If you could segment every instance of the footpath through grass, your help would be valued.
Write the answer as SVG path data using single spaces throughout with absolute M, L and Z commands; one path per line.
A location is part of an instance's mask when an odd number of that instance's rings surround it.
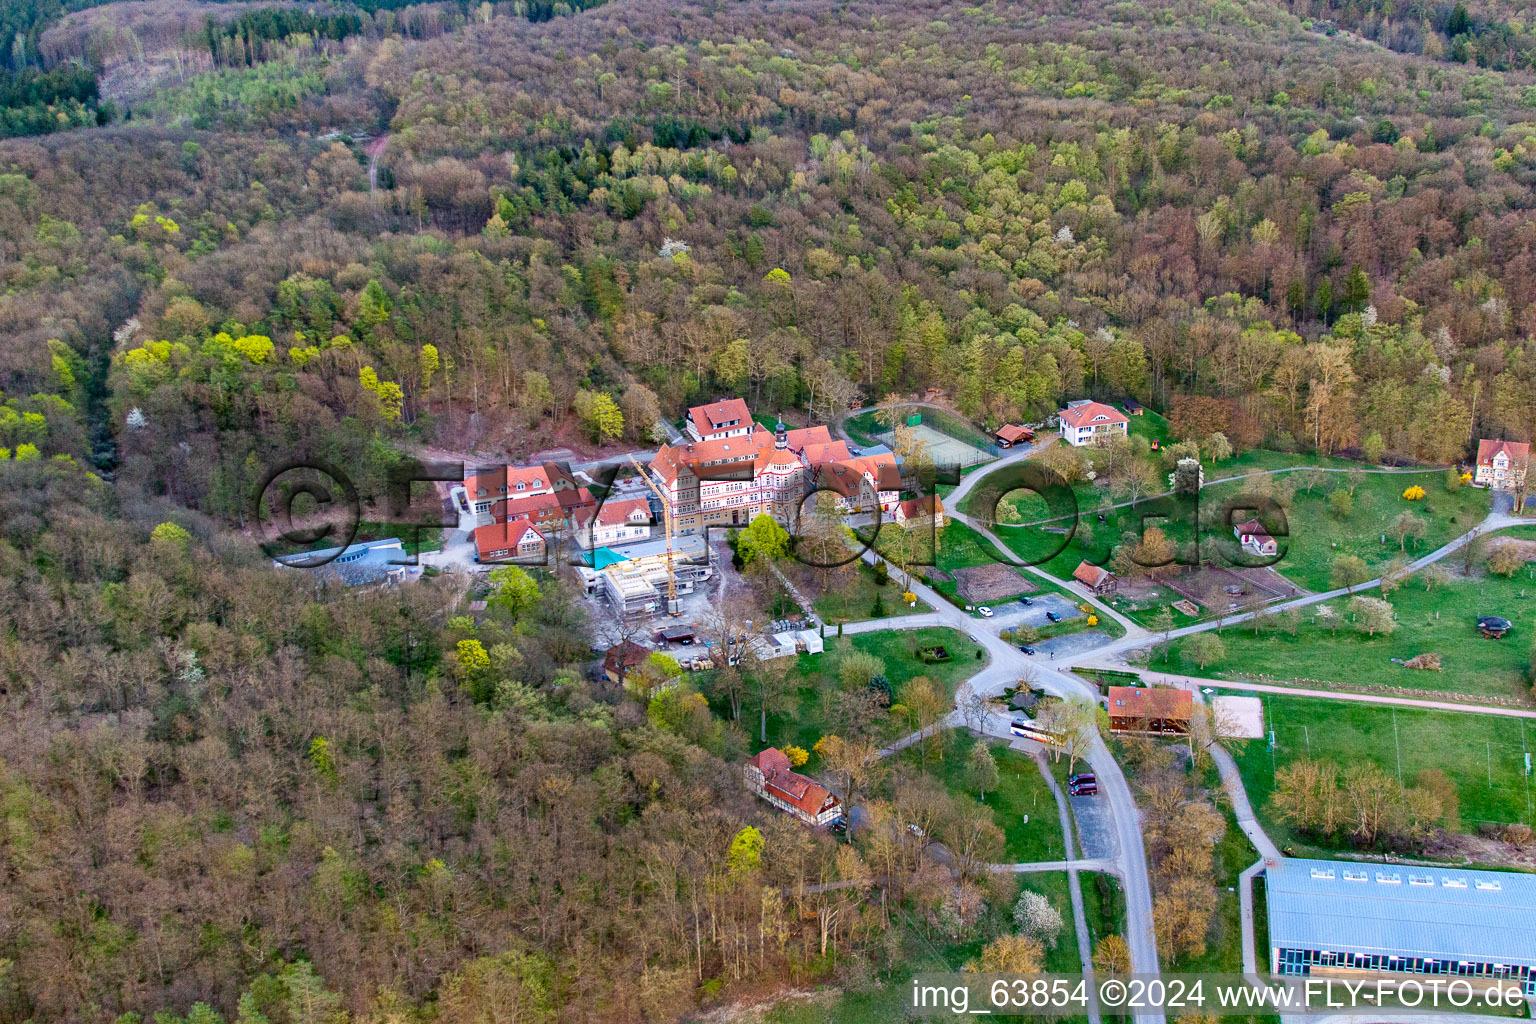
M 1474 713 L 1431 711 L 1310 698 L 1264 695 L 1266 737 L 1273 730 L 1276 742 L 1273 751 L 1265 740 L 1250 741 L 1236 758 L 1249 798 L 1266 829 L 1278 843 L 1300 842 L 1290 829 L 1276 821 L 1269 806 L 1276 771 L 1290 761 L 1307 756 L 1331 760 L 1341 766 L 1367 757 L 1411 786 L 1424 769 L 1442 770 L 1458 789 L 1462 831 L 1473 832 L 1483 822 L 1536 824 L 1532 780 L 1524 774 L 1524 754 L 1536 751 L 1536 729 L 1529 720 Z
M 1399 555 L 1412 559 L 1429 553 L 1477 525 L 1487 514 L 1491 503 L 1488 492 L 1464 486 L 1451 493 L 1444 488 L 1445 472 L 1437 470 L 1420 473 L 1327 473 L 1309 495 L 1304 488 L 1298 489 L 1286 507 L 1288 538 L 1282 544 L 1283 556 L 1274 568 L 1299 585 L 1314 592 L 1331 589 L 1332 560 L 1344 555 L 1357 555 L 1374 571 Z M 1422 526 L 1424 536 L 1402 548 L 1390 529 L 1394 520 L 1406 511 Z M 1202 505 L 1218 505 L 1243 493 L 1242 480 L 1206 487 L 1201 493 Z M 1350 491 L 1353 482 L 1352 507 L 1347 515 L 1337 515 L 1330 509 L 1330 495 L 1337 490 Z M 1423 487 L 1427 495 L 1420 501 L 1404 500 L 1402 492 L 1413 486 Z M 1282 477 L 1270 477 L 1278 491 Z
M 1287 519 L 1283 558 L 1274 567 L 1300 586 L 1313 591 L 1331 589 L 1332 560 L 1341 555 L 1357 555 L 1375 570 L 1401 552 L 1411 558 L 1432 551 L 1478 524 L 1489 511 L 1488 492 L 1467 487 L 1446 491 L 1444 470 L 1398 473 L 1370 472 L 1374 468 L 1337 458 L 1256 450 L 1206 467 L 1207 484 L 1200 494 L 1199 516 L 1215 515 L 1226 502 L 1247 493 L 1249 470 L 1292 470 L 1269 473 L 1257 481 L 1259 489 L 1281 500 Z M 1078 510 L 1077 528 L 1068 541 L 1068 520 L 1033 526 L 998 525 L 993 531 L 1002 543 L 1027 563 L 1066 579 L 1081 560 L 1102 565 L 1126 533 L 1140 534 L 1145 525 L 1157 525 L 1176 544 L 1187 545 L 1198 537 L 1194 504 L 1176 505 L 1170 498 L 1142 498 L 1133 506 L 1110 508 L 1124 500 L 1100 480 L 1072 484 Z M 1020 492 L 1010 498 L 1024 524 L 1059 516 L 1037 495 Z M 1391 532 L 1392 522 L 1407 511 L 1422 525 L 1423 535 L 1402 552 Z M 979 508 L 982 492 L 975 491 L 960 510 L 985 519 L 992 510 Z M 1349 512 L 1341 514 L 1330 506 L 1330 495 L 1336 490 L 1349 491 Z M 1326 470 L 1309 489 L 1299 471 L 1312 468 Z M 1427 492 L 1421 501 L 1404 500 L 1402 493 L 1415 484 Z M 1168 470 L 1154 454 L 1152 460 L 1160 475 Z M 1133 433 L 1148 429 L 1133 422 Z M 1200 527 L 1201 535 L 1213 527 Z
M 756 714 L 744 712 L 743 726 L 750 735 L 754 751 L 770 746 L 796 745 L 810 752 L 818 739 L 832 731 L 829 716 L 829 701 L 839 685 L 836 675 L 839 654 L 843 644 L 881 658 L 889 684 L 899 694 L 902 685 L 920 675 L 926 676 L 937 685 L 946 702 L 951 704 L 959 682 L 984 669 L 986 659 L 976 657 L 983 649 L 958 631 L 947 627 L 932 627 L 913 630 L 888 630 L 839 638 L 830 629 L 824 654 L 799 654 L 791 676 L 799 683 L 783 711 L 768 716 L 768 744 L 758 742 Z M 888 741 L 908 733 L 909 725 L 901 716 L 888 714 L 875 731 L 877 739 Z M 918 647 L 943 645 L 951 656 L 945 662 L 925 663 L 916 656 Z M 819 760 L 813 751 L 805 771 L 815 774 Z M 715 713 L 725 715 L 725 708 L 716 705 Z

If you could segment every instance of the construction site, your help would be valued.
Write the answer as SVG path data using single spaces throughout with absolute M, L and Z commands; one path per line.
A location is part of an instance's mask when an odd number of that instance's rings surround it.
M 676 538 L 670 544 L 666 539 L 651 540 L 619 547 L 601 547 L 592 552 L 590 567 L 576 567 L 587 592 L 604 605 L 607 612 L 631 620 L 652 616 L 680 616 L 697 604 L 699 612 L 708 606 L 707 594 L 701 592 L 705 584 L 719 574 L 715 557 L 702 536 Z

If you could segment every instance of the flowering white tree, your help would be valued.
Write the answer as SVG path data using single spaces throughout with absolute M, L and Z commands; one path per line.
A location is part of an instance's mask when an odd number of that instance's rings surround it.
M 1013 908 L 1013 917 L 1016 929 L 1022 934 L 1040 941 L 1046 947 L 1053 946 L 1063 926 L 1062 914 L 1042 895 L 1030 890 L 1024 890 Z

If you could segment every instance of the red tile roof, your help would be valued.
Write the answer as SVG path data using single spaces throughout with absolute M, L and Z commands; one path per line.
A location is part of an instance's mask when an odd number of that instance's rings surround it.
M 478 554 L 483 558 L 492 556 L 496 552 L 516 553 L 517 548 L 527 534 L 531 533 L 538 538 L 540 544 L 544 543 L 544 536 L 527 518 L 483 525 L 474 531 L 474 539 Z
M 1251 536 L 1261 538 L 1271 536 L 1266 528 L 1256 518 L 1239 524 L 1233 528 L 1238 536 Z
M 921 518 L 933 515 L 936 509 L 942 515 L 942 504 L 938 495 L 929 495 L 922 497 L 908 499 L 900 503 L 900 514 L 903 519 Z
M 1033 439 L 1034 431 L 1024 426 L 1013 424 L 1006 424 L 995 431 L 995 436 L 1011 444 L 1016 443 L 1021 440 Z
M 1082 561 L 1076 568 L 1073 574 L 1074 578 L 1087 585 L 1095 588 L 1107 578 L 1112 577 L 1112 573 L 1101 567 Z
M 774 434 L 759 425 L 748 435 L 663 446 L 650 464 L 662 480 L 670 484 L 685 466 L 704 466 L 725 467 L 725 472 L 738 467 L 744 470 L 750 467 L 754 475 L 763 471 L 767 466 L 791 464 L 799 461 L 798 451 L 812 467 L 827 462 L 850 461 L 851 455 L 845 442 L 832 440 L 827 427 L 817 426 L 787 431 L 788 452 L 778 452 L 775 447 Z M 876 457 L 889 460 L 894 467 L 894 458 L 890 456 Z
M 529 491 L 550 490 L 552 486 L 548 472 L 544 466 L 518 467 L 508 465 L 468 476 L 464 485 L 468 496 L 471 500 L 479 498 L 526 495 Z M 517 483 L 525 484 L 522 490 L 517 489 Z
M 500 500 L 492 505 L 491 514 L 496 520 L 543 519 L 558 518 L 561 513 L 561 503 L 555 493 L 542 493 L 538 494 Z
M 601 525 L 618 525 L 628 522 L 631 514 L 637 512 L 644 514 L 644 521 L 648 523 L 651 517 L 649 503 L 642 499 L 624 499 L 605 502 L 596 512 L 597 522 Z M 589 508 L 577 513 L 576 520 L 578 527 L 585 528 L 591 523 L 593 513 Z
M 1128 419 L 1124 414 L 1105 404 L 1091 401 L 1081 405 L 1071 406 L 1060 411 L 1060 418 L 1071 427 L 1076 428 L 1091 424 L 1128 423 Z
M 699 432 L 706 437 L 712 432 L 751 425 L 751 415 L 747 405 L 743 399 L 734 398 L 689 408 L 688 416 Z M 721 426 L 735 421 L 732 427 Z
M 901 487 L 900 474 L 893 454 L 881 454 L 871 456 L 851 457 L 818 464 L 818 480 L 820 484 L 834 490 L 845 497 L 852 497 L 859 494 L 864 483 L 868 480 L 876 491 L 899 491 Z
M 749 760 L 749 764 L 757 768 L 764 776 L 766 789 L 775 796 L 794 806 L 808 816 L 817 817 L 831 803 L 838 803 L 837 798 L 817 782 L 794 772 L 786 756 L 776 748 L 767 748 Z
M 1186 690 L 1166 687 L 1152 688 L 1111 686 L 1108 690 L 1107 700 L 1109 714 L 1114 718 L 1153 719 L 1188 721 L 1192 716 L 1192 694 Z
M 1530 444 L 1526 442 L 1517 442 L 1498 440 L 1480 439 L 1477 460 L 1477 465 L 1490 465 L 1495 456 L 1502 452 L 1507 453 L 1512 466 L 1526 467 L 1529 458 Z

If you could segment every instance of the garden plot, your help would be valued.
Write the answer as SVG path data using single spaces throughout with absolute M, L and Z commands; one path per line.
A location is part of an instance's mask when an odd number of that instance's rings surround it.
M 957 585 L 957 594 L 971 604 L 988 604 L 1020 594 L 1031 594 L 1038 590 L 1038 585 L 1014 567 L 1006 564 L 995 563 L 988 565 L 965 567 L 954 570 L 953 577 Z

